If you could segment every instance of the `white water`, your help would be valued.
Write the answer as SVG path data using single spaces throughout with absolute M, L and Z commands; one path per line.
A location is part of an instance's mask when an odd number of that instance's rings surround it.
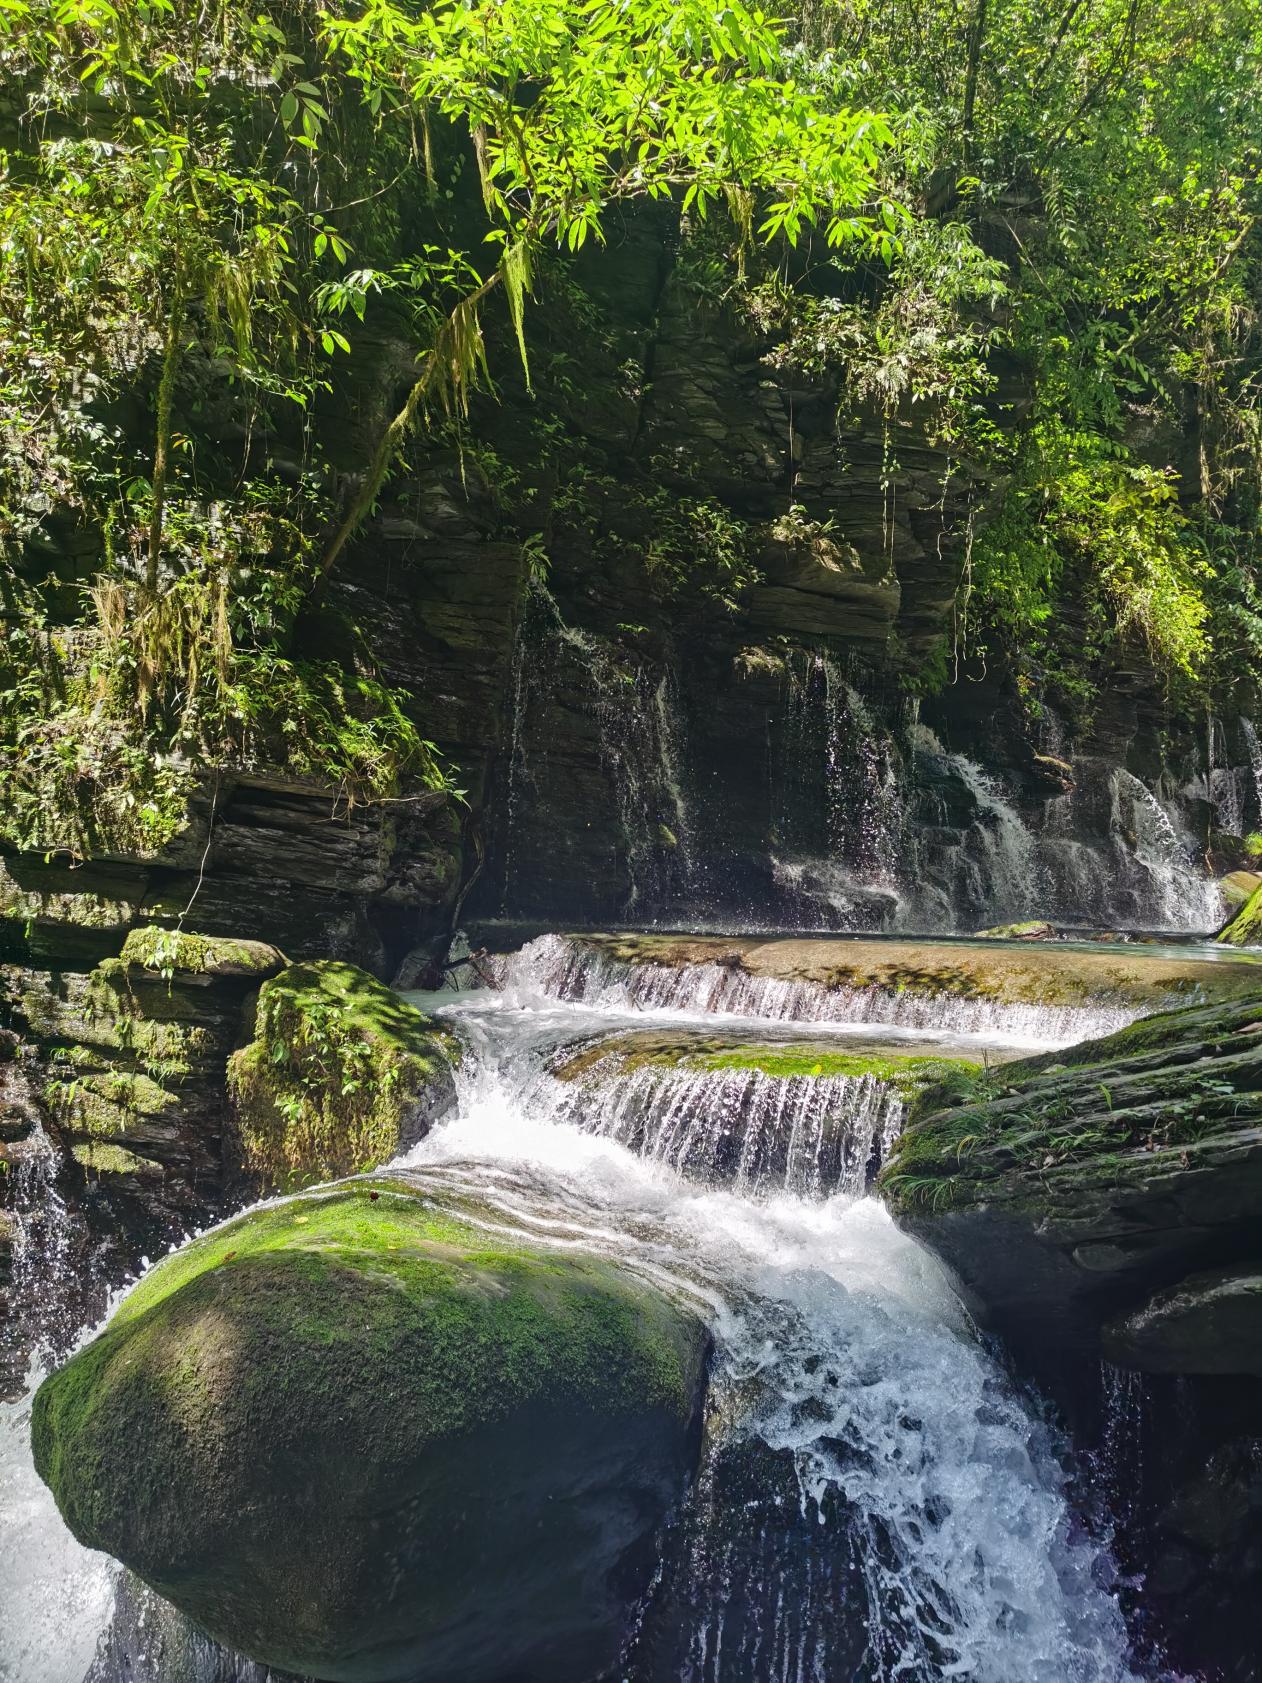
M 825 988 L 813 982 L 749 974 L 739 966 L 713 963 L 681 965 L 618 962 L 589 944 L 561 935 L 546 935 L 530 943 L 518 953 L 492 961 L 496 980 L 514 1003 L 532 1007 L 547 999 L 580 1003 L 592 1011 L 616 1014 L 649 1010 L 668 1012 L 676 1022 L 694 1022 L 716 1016 L 744 1021 L 846 1030 L 879 1025 L 884 1029 L 955 1033 L 990 1039 L 997 1044 L 1030 1048 L 1062 1044 L 1114 1031 L 1135 1018 L 1136 1009 L 1100 1002 L 1082 1006 L 1012 1004 L 994 1000 L 870 987 Z
M 1255 801 L 1260 820 L 1262 817 L 1262 740 L 1252 720 L 1241 717 L 1240 724 L 1250 758 L 1250 768 L 1253 780 Z
M 458 998 L 444 1009 L 467 1043 L 458 1111 L 399 1166 L 483 1213 L 559 1247 L 584 1246 L 612 1255 L 697 1304 L 716 1334 L 710 1438 L 696 1493 L 667 1547 L 657 1595 L 621 1671 L 630 1683 L 829 1683 L 850 1675 L 867 1683 L 1130 1683 L 1123 1623 L 1110 1588 L 1110 1564 L 1074 1519 L 1050 1436 L 1027 1412 L 978 1341 L 936 1262 L 896 1229 L 878 1201 L 858 1195 L 873 1146 L 883 1150 L 897 1105 L 873 1083 L 820 1084 L 761 1076 L 744 1088 L 759 1145 L 722 1184 L 722 1133 L 747 1119 L 722 1110 L 744 1075 L 728 1070 L 709 1092 L 693 1072 L 654 1072 L 637 1114 L 628 1097 L 639 1076 L 591 1075 L 568 1087 L 551 1073 L 595 1028 L 605 1034 L 680 1020 L 627 999 L 568 1004 L 520 985 Z M 6 1683 L 80 1683 L 108 1614 L 112 1568 L 71 1542 L 30 1465 L 23 1407 L 0 1420 L 0 1476 L 7 1574 L 0 1602 L 0 1678 Z M 925 1032 L 901 1025 L 881 1032 L 895 1050 L 926 1042 Z M 818 1149 L 828 1125 L 847 1144 L 825 1173 Z M 745 1496 L 732 1505 L 732 1466 L 746 1469 Z M 860 1025 L 830 1023 L 841 1044 Z M 972 1045 L 979 1056 L 994 1049 L 994 1036 Z
M 608 1135 L 595 1093 L 587 1128 L 541 1117 L 537 1097 L 524 1100 L 523 1044 L 541 1050 L 535 1013 L 501 995 L 453 1009 L 475 1052 L 457 1117 L 420 1146 L 409 1162 L 491 1203 L 495 1212 L 559 1244 L 596 1245 L 705 1303 L 719 1343 L 713 1389 L 717 1434 L 687 1528 L 690 1546 L 668 1564 L 663 1594 L 688 1610 L 669 1675 L 702 1683 L 761 1683 L 764 1678 L 831 1679 L 843 1648 L 861 1644 L 864 1676 L 873 1682 L 966 1677 L 976 1683 L 1119 1683 L 1128 1677 L 1122 1621 L 1106 1584 L 1107 1563 L 1082 1536 L 1066 1503 L 1060 1471 L 1043 1430 L 1029 1419 L 975 1339 L 936 1264 L 896 1229 L 873 1199 L 696 1186 L 653 1157 L 636 1157 Z M 749 1574 L 749 1553 L 731 1538 L 731 1514 L 718 1513 L 715 1535 L 704 1503 L 717 1466 L 733 1441 L 776 1451 L 790 1473 L 793 1502 L 761 1511 L 757 1559 L 779 1564 L 773 1582 Z M 812 1588 L 811 1562 L 837 1546 L 839 1529 L 851 1540 L 853 1575 L 829 1597 Z M 778 1525 L 795 1548 L 778 1552 L 765 1533 Z M 745 1571 L 734 1580 L 725 1569 L 744 1560 Z M 623 1674 L 638 1676 L 634 1651 Z

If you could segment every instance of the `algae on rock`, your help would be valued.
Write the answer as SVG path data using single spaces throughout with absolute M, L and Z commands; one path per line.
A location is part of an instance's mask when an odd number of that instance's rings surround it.
M 1094 1360 L 1100 1351 L 1102 1325 L 1197 1272 L 1216 1266 L 1262 1267 L 1255 1212 L 1262 1206 L 1262 994 L 1249 999 L 1175 1010 L 1135 1022 L 1113 1035 L 983 1072 L 961 1072 L 919 1097 L 879 1183 L 899 1223 L 947 1260 L 979 1314 L 1038 1364 L 1069 1347 Z M 1114 1360 L 1125 1363 L 1135 1341 L 1117 1337 L 1111 1346 Z
M 154 1268 L 122 1303 L 108 1329 L 42 1385 L 32 1415 L 36 1464 L 79 1540 L 112 1553 L 221 1642 L 284 1670 L 355 1683 L 472 1683 L 541 1676 L 578 1683 L 613 1666 L 653 1567 L 651 1540 L 695 1465 L 709 1336 L 692 1313 L 611 1259 L 481 1221 L 439 1175 L 366 1178 L 253 1211 L 195 1241 Z
M 432 1022 L 375 978 L 350 964 L 330 960 L 291 966 L 263 985 L 257 1002 L 254 1039 L 228 1061 L 228 1083 L 234 1109 L 233 1135 L 241 1170 L 274 1187 L 291 1188 L 375 1168 L 421 1137 L 454 1099 L 451 1041 Z
M 1217 942 L 1234 946 L 1262 945 L 1262 886 L 1258 886 L 1249 896 L 1218 933 Z

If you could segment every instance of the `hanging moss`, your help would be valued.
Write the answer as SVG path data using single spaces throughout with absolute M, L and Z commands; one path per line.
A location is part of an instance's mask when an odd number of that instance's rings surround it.
M 325 961 L 291 966 L 263 986 L 258 1000 L 254 1040 L 229 1060 L 228 1080 L 235 1111 L 235 1135 L 242 1169 L 270 1186 L 292 1188 L 376 1167 L 421 1136 L 452 1097 L 452 1043 L 429 1020 L 370 975 L 345 962 Z

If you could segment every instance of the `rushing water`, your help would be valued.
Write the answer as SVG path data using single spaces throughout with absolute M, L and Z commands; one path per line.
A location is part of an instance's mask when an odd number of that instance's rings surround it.
M 1108 1033 L 1134 1019 L 1136 1008 L 1102 1001 L 1079 1005 L 1009 1003 L 1001 1000 L 874 986 L 824 987 L 814 982 L 751 974 L 739 965 L 714 962 L 686 964 L 624 963 L 582 940 L 554 934 L 535 939 L 518 953 L 491 961 L 496 980 L 514 996 L 529 999 L 536 995 L 582 1004 L 598 1012 L 669 1011 L 679 1020 L 696 1022 L 715 1017 L 753 1023 L 849 1029 L 877 1025 L 892 1037 L 904 1030 L 951 1031 L 1029 1047 L 1058 1044 Z
M 598 1249 L 687 1296 L 709 1320 L 717 1340 L 708 1435 L 696 1489 L 663 1544 L 661 1570 L 620 1672 L 629 1683 L 931 1683 L 948 1678 L 980 1683 L 1126 1683 L 1132 1676 L 1108 1558 L 1073 1513 L 1054 1437 L 1024 1403 L 976 1337 L 940 1269 L 864 1192 L 899 1120 L 898 1098 L 874 1078 L 812 1078 L 690 1066 L 626 1068 L 614 1047 L 642 1030 L 681 1031 L 700 1018 L 751 1038 L 790 1032 L 785 1013 L 808 996 L 777 996 L 774 1011 L 734 1016 L 716 977 L 692 978 L 670 999 L 604 974 L 586 988 L 564 987 L 566 945 L 546 938 L 505 969 L 503 988 L 433 999 L 465 1042 L 458 1110 L 397 1167 L 550 1244 Z M 6 1573 L 0 1605 L 0 1678 L 6 1683 L 81 1683 L 100 1642 L 92 1683 L 220 1683 L 237 1676 L 206 1643 L 184 1643 L 179 1675 L 144 1670 L 118 1632 L 104 1636 L 113 1579 L 109 1563 L 72 1543 L 29 1464 L 26 1404 L 0 1421 L 0 1493 L 6 1517 Z M 809 1017 L 811 1040 L 983 1058 L 1007 1054 L 1029 1036 L 1029 1023 L 926 1025 L 858 1020 L 850 1000 L 844 1018 Z M 1065 1038 L 1064 1026 L 1043 1020 L 1044 1038 Z M 600 1041 L 576 1079 L 569 1067 Z

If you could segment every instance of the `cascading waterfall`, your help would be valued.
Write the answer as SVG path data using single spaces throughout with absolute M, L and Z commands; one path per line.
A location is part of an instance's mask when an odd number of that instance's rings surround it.
M 899 1129 L 904 1104 L 892 1087 L 872 1076 L 772 1075 L 757 1069 L 642 1068 L 614 1075 L 600 1068 L 580 1081 L 557 1083 L 552 1118 L 613 1138 L 637 1154 L 694 1179 L 726 1183 L 747 1197 L 781 1187 L 801 1197 L 818 1197 L 841 1191 L 855 1197 L 867 1190 Z
M 878 1082 L 755 1078 L 747 1071 L 658 1070 L 651 1082 L 599 1062 L 581 1082 L 560 1079 L 576 1045 L 674 1019 L 623 991 L 616 1022 L 604 978 L 604 1013 L 515 987 L 431 1000 L 465 1041 L 458 1112 L 394 1168 L 551 1244 L 593 1248 L 689 1297 L 709 1319 L 715 1339 L 709 1426 L 698 1483 L 663 1542 L 660 1571 L 618 1673 L 630 1683 L 828 1683 L 845 1676 L 871 1683 L 1013 1683 L 1132 1683 L 1124 1624 L 1111 1586 L 1109 1560 L 1073 1515 L 1055 1441 L 1029 1413 L 973 1333 L 937 1263 L 896 1229 L 879 1202 L 863 1195 L 869 1155 L 885 1146 L 898 1103 Z M 107 1563 L 74 1547 L 30 1468 L 24 1425 L 5 1421 L 0 1468 L 7 1505 L 22 1503 L 20 1569 L 0 1615 L 0 1677 L 22 1683 L 79 1683 L 96 1646 L 92 1683 L 159 1682 L 159 1673 L 133 1670 L 126 1634 L 136 1613 L 124 1594 L 120 1627 L 101 1635 L 111 1577 Z M 218 1683 L 231 1674 L 205 1643 L 166 1643 L 161 1653 L 194 1656 L 160 1683 Z M 565 964 L 564 944 L 534 943 L 524 962 L 531 975 Z
M 1215 828 L 1235 836 L 1243 836 L 1245 801 L 1244 780 L 1249 774 L 1249 768 L 1232 765 L 1226 754 L 1222 722 L 1210 716 L 1207 721 L 1205 750 L 1206 766 L 1203 788 L 1204 797 L 1213 810 Z
M 693 825 L 687 801 L 683 743 L 670 671 L 655 673 L 600 636 L 567 623 L 546 585 L 535 579 L 530 585 L 515 644 L 512 667 L 501 910 L 508 910 L 515 879 L 515 840 L 526 800 L 540 789 L 529 762 L 527 731 L 532 710 L 555 700 L 555 653 L 565 650 L 584 676 L 581 702 L 591 719 L 612 790 L 625 852 L 628 888 L 623 912 L 652 912 L 686 888 L 691 876 Z
M 1249 756 L 1255 802 L 1260 821 L 1262 821 L 1262 740 L 1253 721 L 1242 716 L 1240 722 L 1241 730 Z
M 584 943 L 557 934 L 537 938 L 518 953 L 491 961 L 495 979 L 508 997 L 529 1007 L 546 998 L 577 1003 L 618 1015 L 648 1009 L 694 1018 L 712 1015 L 765 1022 L 842 1025 L 877 1024 L 894 1029 L 942 1030 L 975 1035 L 998 1035 L 1017 1045 L 1047 1045 L 1107 1034 L 1133 1020 L 1136 1009 L 1099 1002 L 1087 1005 L 1015 1004 L 993 999 L 902 991 L 874 986 L 824 988 L 815 982 L 749 974 L 738 966 L 714 963 L 671 965 L 624 963 Z
M 1051 1439 L 1029 1416 L 971 1334 L 936 1264 L 898 1232 L 874 1200 L 806 1185 L 795 1191 L 771 1173 L 754 1189 L 679 1179 L 653 1131 L 622 1128 L 627 1088 L 616 1075 L 585 1090 L 583 1124 L 540 1113 L 537 1082 L 555 1044 L 573 1040 L 563 1012 L 530 1010 L 502 992 L 455 1008 L 449 1016 L 470 1043 L 459 1118 L 416 1149 L 411 1164 L 445 1173 L 558 1243 L 592 1242 L 661 1278 L 672 1278 L 708 1305 L 717 1340 L 711 1433 L 697 1489 L 668 1540 L 655 1592 L 620 1671 L 635 1683 L 749 1683 L 771 1677 L 818 1683 L 845 1675 L 880 1683 L 966 1677 L 977 1683 L 1120 1683 L 1129 1677 L 1123 1623 L 1107 1584 L 1107 1562 L 1073 1521 Z M 863 1138 L 867 1127 L 852 1104 L 844 1127 Z
M 779 850 L 773 860 L 776 880 L 807 920 L 844 928 L 877 929 L 888 921 L 896 903 L 905 850 L 905 781 L 903 760 L 892 732 L 830 654 L 814 653 L 787 662 L 784 739 L 778 759 L 781 769 L 775 794 Z
M 1046 875 L 1035 837 L 997 780 L 965 755 L 947 752 L 931 730 L 917 723 L 912 736 L 919 776 L 920 823 L 908 827 L 907 885 L 895 926 L 908 929 L 967 929 L 1020 920 L 1048 913 Z
M 1112 775 L 1112 830 L 1123 861 L 1128 856 L 1147 879 L 1147 892 L 1140 891 L 1140 903 L 1152 908 L 1152 926 L 1175 929 L 1212 929 L 1221 918 L 1221 898 L 1215 883 L 1196 869 L 1190 845 L 1178 834 L 1173 821 L 1155 794 L 1138 778 L 1123 768 L 1117 768 Z

